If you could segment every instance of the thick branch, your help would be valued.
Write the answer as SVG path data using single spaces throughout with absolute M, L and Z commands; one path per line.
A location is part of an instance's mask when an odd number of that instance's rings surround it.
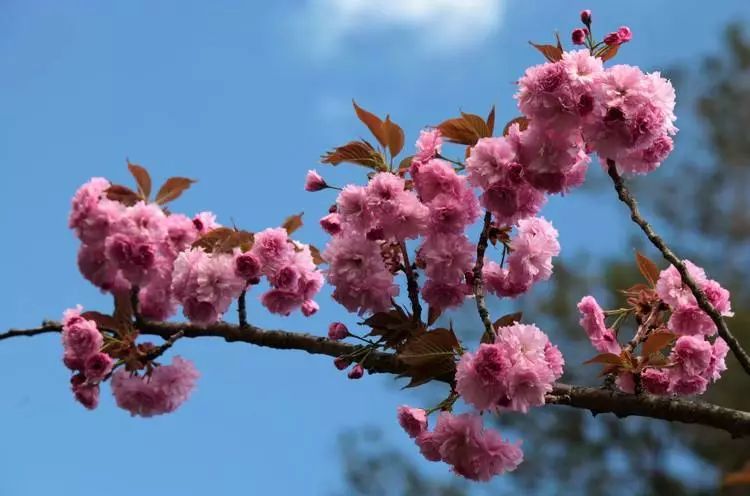
M 629 207 L 631 214 L 631 218 L 642 230 L 654 246 L 662 253 L 663 257 L 677 269 L 681 276 L 683 283 L 689 288 L 696 299 L 699 308 L 708 314 L 717 327 L 719 335 L 725 340 L 745 371 L 750 375 L 750 357 L 730 330 L 722 316 L 711 304 L 706 296 L 689 274 L 686 266 L 667 245 L 640 213 L 637 202 L 625 185 L 621 177 L 618 173 L 614 161 L 608 160 L 608 173 L 612 180 L 619 199 Z
M 490 316 L 484 297 L 484 291 L 483 276 L 482 272 L 483 268 L 485 254 L 488 244 L 489 231 L 492 217 L 490 212 L 486 211 L 484 218 L 483 225 L 477 245 L 477 256 L 475 265 L 473 271 L 473 288 L 477 309 L 485 328 L 485 334 L 491 337 L 495 337 L 495 332 L 491 321 Z
M 557 384 L 546 398 L 549 404 L 569 406 L 589 410 L 595 413 L 613 413 L 619 417 L 640 416 L 672 421 L 705 425 L 724 430 L 734 437 L 750 436 L 750 413 L 722 407 L 704 402 L 644 394 L 634 395 L 594 388 Z M 335 357 L 354 352 L 358 346 L 308 334 L 276 330 L 264 330 L 251 325 L 246 328 L 223 323 L 203 327 L 178 323 L 155 323 L 147 322 L 140 328 L 141 334 L 157 336 L 167 340 L 181 332 L 184 338 L 215 337 L 231 342 L 237 341 L 275 349 L 291 349 Z M 399 374 L 407 371 L 405 365 L 393 354 L 372 351 L 365 365 L 371 373 Z M 45 322 L 40 328 L 21 330 L 11 330 L 0 335 L 0 340 L 21 336 L 34 336 L 40 334 L 61 332 L 61 325 L 56 322 Z

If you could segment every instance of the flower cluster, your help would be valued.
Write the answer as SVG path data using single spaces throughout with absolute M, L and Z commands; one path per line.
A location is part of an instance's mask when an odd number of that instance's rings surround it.
M 466 352 L 458 363 L 456 375 L 456 390 L 465 401 L 477 409 L 494 411 L 507 410 L 519 411 L 526 413 L 531 407 L 544 405 L 544 395 L 551 391 L 553 382 L 562 375 L 564 362 L 561 354 L 557 348 L 551 344 L 547 336 L 535 326 L 516 323 L 510 326 L 498 328 L 495 342 L 481 344 L 475 353 Z
M 75 372 L 71 379 L 72 390 L 76 399 L 89 410 L 97 407 L 99 399 L 99 382 L 105 378 L 112 369 L 113 362 L 110 356 L 102 352 L 103 338 L 94 321 L 86 319 L 81 316 L 81 306 L 74 309 L 70 309 L 64 312 L 62 324 L 62 339 L 64 351 L 63 361 L 66 367 Z
M 498 432 L 484 429 L 481 417 L 473 413 L 454 415 L 448 412 L 442 412 L 433 431 L 429 431 L 426 412 L 421 409 L 403 406 L 398 409 L 398 421 L 409 436 L 413 438 L 425 458 L 431 461 L 442 461 L 450 465 L 455 473 L 472 480 L 487 481 L 496 475 L 515 470 L 523 460 L 523 454 L 520 448 L 520 442 L 511 443 L 503 439 Z
M 673 265 L 659 273 L 649 306 L 656 309 L 665 308 L 670 312 L 665 329 L 656 328 L 661 332 L 673 332 L 676 336 L 676 340 L 664 363 L 645 363 L 639 373 L 642 386 L 646 391 L 656 394 L 695 395 L 704 393 L 710 383 L 718 380 L 726 368 L 725 359 L 728 352 L 728 345 L 720 336 L 710 340 L 717 332 L 716 326 L 709 316 L 699 308 L 692 292 L 683 282 L 679 273 Z M 620 355 L 623 350 L 617 339 L 615 330 L 606 326 L 604 312 L 593 296 L 585 296 L 577 306 L 581 315 L 580 324 L 586 332 L 593 346 L 601 353 Z M 684 263 L 689 274 L 717 311 L 726 316 L 732 316 L 729 292 L 717 282 L 707 277 L 704 270 L 686 259 Z M 617 386 L 627 392 L 635 392 L 635 377 L 633 372 L 621 369 L 618 373 Z
M 526 292 L 534 283 L 549 279 L 552 273 L 552 257 L 557 256 L 561 250 L 558 240 L 558 233 L 551 224 L 543 218 L 535 218 L 519 220 L 516 236 L 510 240 L 510 254 L 507 258 L 507 268 L 503 267 L 493 261 L 487 261 L 483 268 L 483 276 L 487 290 L 502 297 L 516 297 Z
M 194 387 L 199 374 L 192 363 L 176 355 L 171 364 L 156 367 L 150 374 L 139 376 L 121 369 L 116 371 L 113 375 L 111 383 L 112 391 L 118 406 L 128 411 L 134 416 L 148 417 L 172 412 L 187 400 Z
M 212 253 L 193 245 L 200 237 L 220 227 L 212 213 L 204 212 L 191 219 L 181 214 L 166 212 L 156 204 L 140 201 L 127 206 L 106 196 L 111 184 L 103 178 L 94 178 L 80 188 L 74 196 L 69 224 L 82 242 L 78 257 L 79 266 L 83 275 L 102 290 L 117 293 L 138 288 L 139 309 L 143 317 L 155 320 L 165 320 L 175 313 L 179 304 L 188 320 L 203 324 L 216 322 L 232 303 L 249 285 L 258 283 L 261 275 L 267 277 L 272 288 L 262 296 L 262 302 L 271 312 L 286 315 L 300 307 L 306 316 L 313 314 L 319 306 L 312 299 L 322 286 L 323 278 L 313 262 L 309 247 L 291 240 L 284 229 L 269 229 L 257 234 L 252 250 L 248 253 L 237 248 L 231 253 L 218 252 Z

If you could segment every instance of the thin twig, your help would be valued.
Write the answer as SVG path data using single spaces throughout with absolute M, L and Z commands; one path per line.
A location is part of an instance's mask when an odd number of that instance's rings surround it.
M 613 413 L 619 417 L 637 416 L 709 426 L 726 431 L 733 437 L 750 436 L 750 413 L 723 407 L 705 402 L 665 396 L 658 396 L 646 393 L 636 395 L 594 388 L 557 383 L 546 397 L 547 404 L 562 405 L 589 410 L 595 413 Z M 146 322 L 140 329 L 141 334 L 159 336 L 167 340 L 182 330 L 184 338 L 218 337 L 228 342 L 243 342 L 262 347 L 285 350 L 300 350 L 308 353 L 338 357 L 344 355 L 351 355 L 364 347 L 309 334 L 275 330 L 264 330 L 251 325 L 243 329 L 236 325 L 221 323 L 205 326 L 198 326 L 184 323 Z M 396 355 L 373 350 L 369 355 L 365 367 L 371 373 L 408 374 L 408 369 Z M 61 332 L 61 324 L 54 322 L 46 322 L 40 328 L 12 331 L 0 334 L 0 340 L 20 336 L 32 336 L 44 333 Z M 450 382 L 451 378 L 440 378 L 445 382 Z
M 703 292 L 689 274 L 686 265 L 678 258 L 640 213 L 637 202 L 625 185 L 623 180 L 617 171 L 615 161 L 607 160 L 608 173 L 612 180 L 619 199 L 629 207 L 631 214 L 631 218 L 641 229 L 654 246 L 662 253 L 663 257 L 677 269 L 681 276 L 683 282 L 692 292 L 700 309 L 707 313 L 717 327 L 719 335 L 724 339 L 746 373 L 750 374 L 750 356 L 729 329 L 723 317 L 711 304 Z
M 246 302 L 246 290 L 243 290 L 240 295 L 238 299 L 238 318 L 240 327 L 244 328 L 248 325 L 247 321 Z
M 407 247 L 405 241 L 400 241 L 400 249 L 402 253 L 404 272 L 407 278 L 407 289 L 413 312 L 413 318 L 414 322 L 420 322 L 421 318 L 422 310 L 419 298 L 419 286 L 414 272 L 409 259 Z
M 487 211 L 484 216 L 483 227 L 477 245 L 477 256 L 475 265 L 473 271 L 473 288 L 477 309 L 485 328 L 485 334 L 494 339 L 495 333 L 486 304 L 484 296 L 484 292 L 483 277 L 482 273 L 485 253 L 488 245 L 488 234 L 492 217 L 491 213 Z

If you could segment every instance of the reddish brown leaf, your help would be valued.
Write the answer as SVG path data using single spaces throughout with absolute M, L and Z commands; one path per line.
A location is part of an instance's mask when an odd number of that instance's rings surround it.
M 410 167 L 412 163 L 414 156 L 412 155 L 408 156 L 401 160 L 398 167 L 398 171 L 401 173 L 405 173 Z
M 461 111 L 461 117 L 447 120 L 437 126 L 444 138 L 449 141 L 455 143 L 471 146 L 475 145 L 479 139 L 491 136 L 491 132 L 486 122 L 481 117 L 474 114 L 468 114 Z
M 151 193 L 152 183 L 151 178 L 147 170 L 142 166 L 128 162 L 128 168 L 136 181 L 138 192 L 145 201 L 148 201 Z
M 404 132 L 402 128 L 391 120 L 389 116 L 387 116 L 383 124 L 383 128 L 387 139 L 388 148 L 392 157 L 397 156 L 403 148 L 405 139 Z
M 155 202 L 160 205 L 163 205 L 176 199 L 196 181 L 188 178 L 180 177 L 171 177 L 166 180 L 159 190 L 156 196 Z
M 517 322 L 521 321 L 523 314 L 522 312 L 517 312 L 513 313 L 504 315 L 496 320 L 493 324 L 493 328 L 497 330 L 498 328 L 503 327 L 509 326 Z
M 454 362 L 454 356 L 460 345 L 452 329 L 440 328 L 422 334 L 407 340 L 405 344 L 399 351 L 397 355 L 404 363 L 411 367 L 419 367 L 436 366 L 447 361 Z
M 108 199 L 119 202 L 127 206 L 132 206 L 143 199 L 140 195 L 129 188 L 121 185 L 112 184 L 105 192 Z
M 321 157 L 321 162 L 333 165 L 335 166 L 343 162 L 353 163 L 359 165 L 378 171 L 384 171 L 388 169 L 383 156 L 369 143 L 365 141 L 353 141 L 336 148 L 325 154 Z
M 660 351 L 664 348 L 672 343 L 676 338 L 675 334 L 663 331 L 651 333 L 642 345 L 641 356 L 648 357 Z
M 560 47 L 553 45 L 548 45 L 536 44 L 532 42 L 529 42 L 531 45 L 544 55 L 547 60 L 551 62 L 562 60 L 563 51 Z
M 84 319 L 91 320 L 95 322 L 97 327 L 101 330 L 107 330 L 116 332 L 120 328 L 118 321 L 114 317 L 95 311 L 88 311 L 81 314 Z
M 427 325 L 429 326 L 433 325 L 442 314 L 442 310 L 437 308 L 437 307 L 430 306 L 428 310 L 428 318 Z
M 254 234 L 247 231 L 243 231 L 225 227 L 222 227 L 211 230 L 202 236 L 191 245 L 195 248 L 201 247 L 208 253 L 231 253 L 236 248 L 240 248 L 243 253 L 251 249 L 254 241 Z
M 527 129 L 529 124 L 529 120 L 524 116 L 520 116 L 513 119 L 506 124 L 503 129 L 503 136 L 507 136 L 509 134 L 511 126 L 514 124 L 519 124 L 519 131 L 523 131 Z
M 314 263 L 317 265 L 325 264 L 326 262 L 324 258 L 322 256 L 320 251 L 317 247 L 313 245 L 309 245 L 310 252 Z
M 622 356 L 611 353 L 602 353 L 582 363 L 585 364 L 599 364 L 620 365 L 625 364 Z
M 281 227 L 285 229 L 290 236 L 303 225 L 302 219 L 304 212 L 300 212 L 299 214 L 292 215 L 286 218 L 283 223 Z
M 636 260 L 638 268 L 640 272 L 649 283 L 654 287 L 659 278 L 660 271 L 656 264 L 651 260 L 647 257 L 642 254 L 638 251 L 636 251 Z
M 603 62 L 605 62 L 615 57 L 619 50 L 619 45 L 607 45 L 598 51 L 594 56 L 601 58 Z
M 381 312 L 374 314 L 365 320 L 363 324 L 371 327 L 370 336 L 379 336 L 381 341 L 386 347 L 395 349 L 402 345 L 407 339 L 424 333 L 425 329 L 423 325 L 413 321 L 410 315 L 398 307 L 387 312 Z
M 389 142 L 388 135 L 384 127 L 383 122 L 380 118 L 366 110 L 358 106 L 354 100 L 352 102 L 356 113 L 358 117 L 368 128 L 381 146 L 386 147 Z
M 486 122 L 490 137 L 494 133 L 495 119 L 495 106 L 493 105 L 488 115 Z

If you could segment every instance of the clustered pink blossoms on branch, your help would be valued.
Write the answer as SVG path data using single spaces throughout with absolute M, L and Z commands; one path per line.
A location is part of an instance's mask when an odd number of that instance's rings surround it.
M 613 311 L 618 317 L 618 324 L 631 313 L 636 314 L 642 322 L 641 326 L 645 331 L 638 339 L 648 351 L 636 359 L 632 358 L 632 346 L 626 350 L 618 343 L 616 329 L 605 325 L 605 313 L 592 296 L 585 296 L 578 305 L 581 316 L 580 322 L 595 349 L 602 353 L 602 363 L 609 363 L 610 368 L 604 370 L 617 375 L 616 385 L 625 392 L 635 392 L 637 380 L 646 392 L 662 395 L 695 395 L 704 393 L 711 382 L 715 382 L 726 369 L 725 358 L 729 349 L 724 339 L 715 335 L 717 331 L 716 326 L 709 316 L 698 307 L 694 295 L 683 282 L 676 268 L 671 266 L 659 273 L 653 287 L 639 287 L 630 291 L 630 308 Z M 715 309 L 725 316 L 732 316 L 728 291 L 717 282 L 708 278 L 703 269 L 686 260 L 685 264 L 691 277 L 699 286 Z M 654 350 L 648 341 L 661 339 L 662 335 L 663 339 Z M 674 341 L 672 348 L 668 355 L 663 354 L 667 346 Z
M 192 218 L 162 208 L 163 204 L 177 197 L 192 181 L 182 178 L 169 179 L 159 192 L 154 203 L 149 203 L 151 179 L 141 166 L 128 164 L 138 184 L 138 193 L 100 178 L 94 178 L 79 188 L 73 199 L 69 223 L 81 242 L 78 263 L 82 274 L 95 285 L 116 297 L 116 313 L 127 306 L 127 315 L 135 314 L 136 319 L 167 320 L 181 304 L 185 317 L 195 324 L 210 324 L 219 321 L 233 302 L 264 277 L 270 287 L 261 297 L 262 304 L 273 314 L 287 315 L 298 309 L 306 316 L 314 314 L 320 306 L 313 299 L 323 285 L 323 276 L 316 266 L 310 246 L 292 240 L 289 235 L 292 228 L 270 228 L 255 234 L 219 226 L 212 213 L 204 212 Z M 139 330 L 114 318 L 95 313 L 80 314 L 80 309 L 66 311 L 63 322 L 64 364 L 76 373 L 71 380 L 76 398 L 89 409 L 97 407 L 100 382 L 109 378 L 114 368 L 124 366 L 112 374 L 112 390 L 118 405 L 135 415 L 150 416 L 172 412 L 187 399 L 197 380 L 198 372 L 190 361 L 176 357 L 171 365 L 159 365 L 150 358 L 157 348 L 151 343 L 136 343 Z M 109 327 L 97 328 L 97 320 Z

